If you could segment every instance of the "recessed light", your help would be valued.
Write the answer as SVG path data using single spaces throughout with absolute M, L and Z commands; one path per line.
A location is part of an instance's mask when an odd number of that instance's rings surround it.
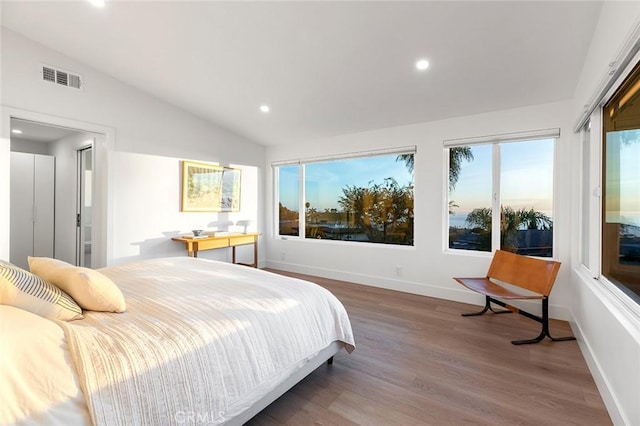
M 96 7 L 101 8 L 103 8 L 105 5 L 105 0 L 88 0 L 89 2 L 90 3 Z
M 421 60 L 416 61 L 415 65 L 418 70 L 420 71 L 424 71 L 429 67 L 429 63 L 428 60 L 424 59 L 419 59 Z
M 22 130 L 16 129 L 12 129 L 12 133 L 17 134 L 21 134 L 23 133 Z
M 270 107 L 268 105 L 264 104 L 259 107 L 260 111 L 264 113 L 268 113 L 270 111 Z

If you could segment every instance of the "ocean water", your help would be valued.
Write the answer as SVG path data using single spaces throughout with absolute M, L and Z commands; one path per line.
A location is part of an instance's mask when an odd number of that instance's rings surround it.
M 467 226 L 466 222 L 467 214 L 467 213 L 456 212 L 456 214 L 454 215 L 449 215 L 449 226 L 452 227 L 466 228 Z

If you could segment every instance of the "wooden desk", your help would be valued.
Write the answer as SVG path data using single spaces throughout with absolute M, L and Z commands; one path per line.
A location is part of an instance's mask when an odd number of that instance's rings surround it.
M 189 236 L 173 237 L 172 240 L 184 243 L 189 256 L 192 257 L 197 257 L 198 251 L 232 247 L 232 262 L 235 264 L 241 264 L 257 268 L 258 260 L 258 238 L 261 233 L 230 233 L 222 235 L 195 238 Z M 244 245 L 253 244 L 254 248 L 254 260 L 251 264 L 236 262 L 236 246 Z

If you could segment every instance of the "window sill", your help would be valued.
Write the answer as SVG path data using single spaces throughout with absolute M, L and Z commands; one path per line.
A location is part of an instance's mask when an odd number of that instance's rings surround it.
M 574 270 L 582 281 L 586 283 L 595 293 L 599 295 L 601 300 L 610 308 L 616 311 L 622 312 L 626 318 L 630 318 L 633 322 L 640 333 L 640 304 L 638 303 L 613 283 L 604 277 L 594 277 L 586 267 L 581 265 Z

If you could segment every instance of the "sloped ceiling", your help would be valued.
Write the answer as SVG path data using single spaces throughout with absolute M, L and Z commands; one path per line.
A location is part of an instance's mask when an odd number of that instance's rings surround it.
M 101 10 L 85 2 L 2 2 L 2 25 L 194 114 L 262 144 L 312 143 L 318 138 L 555 101 L 571 99 L 601 8 L 602 2 L 559 1 L 293 2 L 110 2 Z M 416 59 L 427 58 L 431 67 L 422 74 L 413 67 Z M 261 113 L 258 108 L 264 102 L 272 108 L 268 114 Z

